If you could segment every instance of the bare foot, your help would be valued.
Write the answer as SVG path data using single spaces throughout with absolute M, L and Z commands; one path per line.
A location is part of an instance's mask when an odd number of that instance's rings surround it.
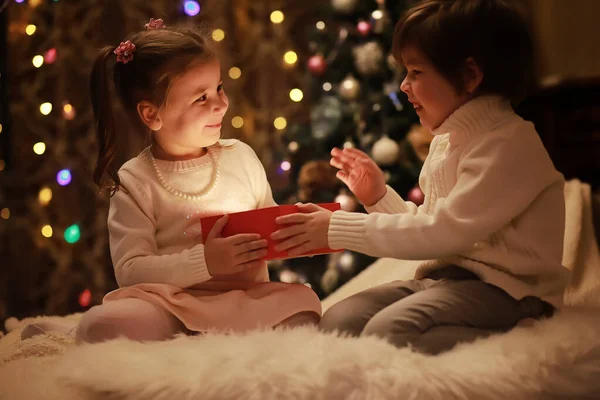
M 305 311 L 293 315 L 284 320 L 275 327 L 282 327 L 291 328 L 301 326 L 319 325 L 320 317 L 317 313 L 309 311 Z

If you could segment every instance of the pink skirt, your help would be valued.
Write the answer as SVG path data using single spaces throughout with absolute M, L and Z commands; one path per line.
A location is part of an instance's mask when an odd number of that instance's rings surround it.
M 316 293 L 305 285 L 276 282 L 236 281 L 216 281 L 214 279 L 185 289 L 168 284 L 153 283 L 139 284 L 114 290 L 104 297 L 103 302 L 115 301 L 125 298 L 137 298 L 148 301 L 170 312 L 185 324 L 189 330 L 198 332 L 217 331 L 227 331 L 242 332 L 257 329 L 273 327 L 295 314 L 302 312 L 313 312 L 321 315 L 321 303 Z

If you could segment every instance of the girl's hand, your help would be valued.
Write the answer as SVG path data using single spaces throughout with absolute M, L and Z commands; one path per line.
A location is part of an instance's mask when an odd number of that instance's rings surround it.
M 261 258 L 266 256 L 268 243 L 266 239 L 261 239 L 261 236 L 257 234 L 240 234 L 225 238 L 222 237 L 222 231 L 228 221 L 228 217 L 226 214 L 216 222 L 209 234 L 205 246 L 205 258 L 208 270 L 211 276 L 217 275 L 234 274 L 250 268 L 260 267 L 261 263 Z
M 374 161 L 361 151 L 353 148 L 345 148 L 341 150 L 335 147 L 331 152 L 332 157 L 330 163 L 333 167 L 340 169 L 336 175 L 356 196 L 363 205 L 368 206 L 372 206 L 384 197 L 387 191 L 385 180 L 383 173 Z
M 306 204 L 297 204 L 302 213 L 291 214 L 276 218 L 277 223 L 283 225 L 291 225 L 274 232 L 271 236 L 272 240 L 283 241 L 275 246 L 276 251 L 283 251 L 287 250 L 288 255 L 292 256 L 296 256 L 306 252 L 321 248 L 328 247 L 328 231 L 332 212 L 313 204 L 310 203 Z

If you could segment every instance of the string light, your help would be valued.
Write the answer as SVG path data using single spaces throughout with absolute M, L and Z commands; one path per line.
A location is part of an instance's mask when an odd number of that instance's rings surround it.
M 380 10 L 375 10 L 374 12 L 373 10 L 372 16 L 374 19 L 379 20 L 383 18 L 383 12 Z
M 80 240 L 81 234 L 79 226 L 76 224 L 74 224 L 65 229 L 64 238 L 67 243 L 73 244 Z
M 279 23 L 283 22 L 284 18 L 284 14 L 280 11 L 278 10 L 271 12 L 270 17 L 271 21 L 275 24 L 279 24 Z
M 44 154 L 45 150 L 46 150 L 46 146 L 44 142 L 37 142 L 39 143 L 35 143 L 33 147 L 33 150 L 35 154 L 40 155 Z
M 6 220 L 10 218 L 10 212 L 9 208 L 3 208 L 0 212 L 0 217 Z
M 66 186 L 67 185 L 71 182 L 72 178 L 71 172 L 67 169 L 63 169 L 58 172 L 56 178 L 58 184 L 62 186 Z
M 79 304 L 81 307 L 86 308 L 91 304 L 91 293 L 89 289 L 85 289 L 85 290 L 81 292 L 78 298 Z
M 196 16 L 200 11 L 200 6 L 197 1 L 191 0 L 189 0 L 184 2 L 184 12 L 189 16 Z
M 318 21 L 316 24 L 316 28 L 319 30 L 324 30 L 326 26 L 324 22 L 322 21 Z
M 0 172 L 4 170 L 5 168 L 5 161 L 0 159 Z
M 236 128 L 240 128 L 243 126 L 244 122 L 243 118 L 239 116 L 234 116 L 236 117 L 233 117 L 231 122 L 233 127 Z
M 25 1 L 23 0 L 14 0 L 18 3 L 22 3 Z
M 223 30 L 219 29 L 215 29 L 212 33 L 212 38 L 213 40 L 218 42 L 222 41 L 225 37 L 225 33 Z
M 284 60 L 286 63 L 291 65 L 296 63 L 298 59 L 298 58 L 297 54 L 293 51 L 287 51 L 284 55 Z
M 38 195 L 38 200 L 40 204 L 44 206 L 48 204 L 51 201 L 52 197 L 52 190 L 48 187 L 43 187 L 40 191 Z
M 53 230 L 51 226 L 50 225 L 46 225 L 42 227 L 41 232 L 44 237 L 48 238 L 52 237 L 53 233 Z
M 295 102 L 300 102 L 303 98 L 303 93 L 300 89 L 296 88 L 295 88 L 290 91 L 290 98 Z
M 285 118 L 283 117 L 277 117 L 274 121 L 274 125 L 276 129 L 282 130 L 286 128 L 287 124 L 287 122 Z
M 235 80 L 240 78 L 242 73 L 241 69 L 237 67 L 232 67 L 231 69 L 230 67 L 229 74 L 230 78 Z
M 48 64 L 53 64 L 56 60 L 57 56 L 57 52 L 56 48 L 51 48 L 44 53 L 44 62 Z
M 39 68 L 43 65 L 44 61 L 44 57 L 40 55 L 35 55 L 32 60 L 32 65 L 33 63 L 34 67 Z
M 63 117 L 67 120 L 72 120 L 74 119 L 76 114 L 74 108 L 71 104 L 67 103 L 63 105 L 63 113 L 62 111 Z
M 295 142 L 290 142 L 288 146 L 288 150 L 293 153 L 294 153 L 299 149 L 299 145 L 298 143 L 294 141 Z
M 280 166 L 281 170 L 284 171 L 289 171 L 291 168 L 291 163 L 288 161 L 283 161 Z
M 324 91 L 328 92 L 332 90 L 332 84 L 328 82 L 326 82 L 322 85 Z
M 1 123 L 0 126 L 0 133 L 2 133 L 3 127 Z
M 41 1 L 42 0 L 29 0 L 29 5 L 32 7 L 36 7 L 40 5 Z
M 31 24 L 27 26 L 25 31 L 27 35 L 31 36 L 32 35 L 35 33 L 37 28 L 36 25 Z
M 40 105 L 40 112 L 44 115 L 49 115 L 52 110 L 52 104 L 48 102 L 46 102 Z

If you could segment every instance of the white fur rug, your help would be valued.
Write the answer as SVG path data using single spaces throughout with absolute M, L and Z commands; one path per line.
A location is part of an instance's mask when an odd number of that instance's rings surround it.
M 20 358 L 4 353 L 0 357 L 13 359 L 0 367 L 0 399 L 117 399 L 121 400 L 214 399 L 448 399 L 597 399 L 600 392 L 600 307 L 569 307 L 551 319 L 473 343 L 461 345 L 447 353 L 433 357 L 394 347 L 376 338 L 343 338 L 322 334 L 308 328 L 285 331 L 256 332 L 239 336 L 211 335 L 203 337 L 180 337 L 170 342 L 142 343 L 120 340 L 94 345 L 68 346 L 47 357 Z M 44 341 L 55 340 L 59 349 L 65 338 L 41 337 L 19 343 L 21 356 Z
M 208 335 L 201 337 L 180 337 L 172 341 L 146 344 L 122 340 L 93 345 L 74 346 L 71 338 L 53 334 L 20 341 L 20 330 L 34 319 L 7 321 L 8 334 L 0 339 L 0 400 L 26 400 L 49 399 L 72 400 L 171 400 L 287 399 L 308 400 L 420 399 L 429 400 L 474 399 L 554 400 L 600 399 L 600 256 L 591 227 L 588 186 L 572 181 L 565 187 L 568 213 L 564 264 L 575 273 L 565 301 L 568 305 L 551 319 L 472 343 L 460 345 L 448 352 L 434 357 L 414 353 L 409 349 L 398 349 L 376 338 L 343 338 L 323 334 L 309 328 L 286 331 L 255 332 L 245 335 Z M 323 302 L 324 309 L 352 294 L 371 286 L 397 279 L 411 279 L 417 266 L 414 262 L 380 259 Z M 78 315 L 63 317 L 40 317 L 76 323 Z

